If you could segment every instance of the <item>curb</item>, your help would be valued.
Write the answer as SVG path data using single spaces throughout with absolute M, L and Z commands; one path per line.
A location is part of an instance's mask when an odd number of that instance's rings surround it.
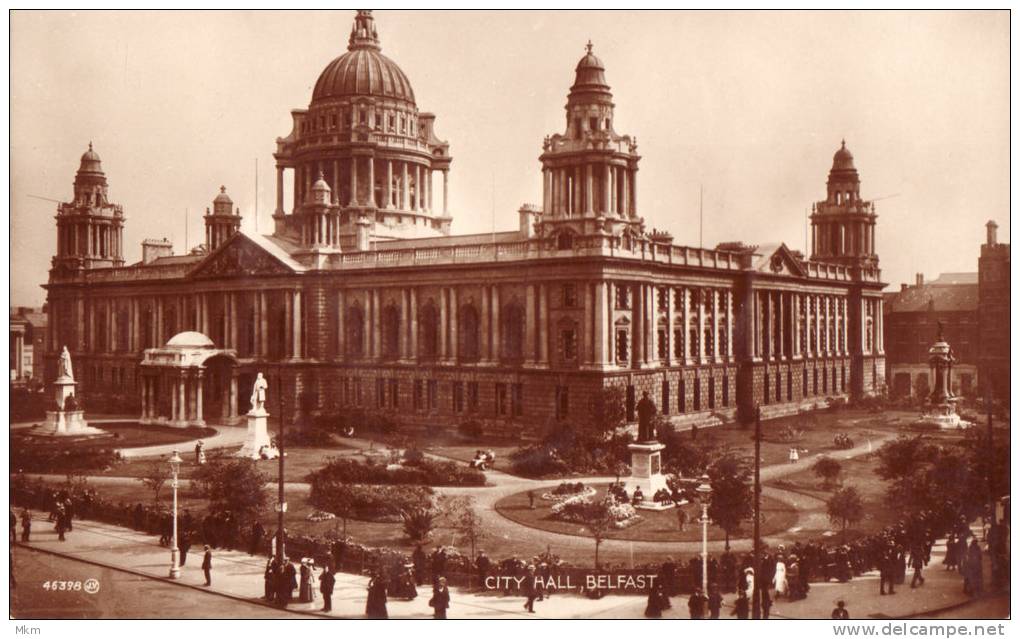
M 281 610 L 276 606 L 259 599 L 251 599 L 202 586 L 185 583 L 167 578 L 161 577 L 124 567 L 84 558 L 73 556 L 60 552 L 31 545 L 27 545 L 22 542 L 17 542 L 13 545 L 33 551 L 55 556 L 74 561 L 130 574 L 206 593 L 213 594 L 240 602 L 257 605 L 276 610 Z M 314 618 L 335 620 L 352 619 L 348 617 L 339 617 L 318 613 L 320 612 L 284 609 L 288 612 Z

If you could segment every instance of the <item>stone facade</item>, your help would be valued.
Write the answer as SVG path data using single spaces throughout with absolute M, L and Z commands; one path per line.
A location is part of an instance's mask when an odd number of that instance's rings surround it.
M 623 386 L 631 409 L 644 390 L 674 419 L 701 422 L 729 420 L 760 405 L 766 417 L 812 408 L 833 397 L 874 393 L 884 386 L 880 271 L 871 239 L 817 246 L 812 260 L 778 245 L 723 244 L 712 250 L 675 245 L 668 235 L 649 231 L 638 213 L 636 140 L 613 130 L 613 106 L 602 63 L 590 50 L 578 64 L 568 100 L 566 132 L 547 138 L 542 152 L 544 204 L 522 206 L 518 231 L 450 237 L 445 197 L 441 214 L 432 209 L 431 173 L 438 170 L 448 182 L 449 145 L 435 138 L 431 114 L 417 113 L 409 83 L 382 58 L 371 13 L 358 12 L 348 51 L 323 71 L 307 112 L 295 112 L 295 132 L 278 142 L 278 192 L 275 231 L 265 237 L 231 229 L 236 221 L 221 193 L 208 220 L 210 245 L 181 256 L 159 255 L 130 266 L 79 264 L 53 271 L 47 285 L 54 349 L 67 344 L 81 368 L 82 393 L 121 393 L 137 403 L 141 354 L 188 330 L 207 335 L 216 346 L 237 354 L 233 374 L 244 389 L 261 370 L 273 389 L 267 411 L 292 417 L 298 410 L 327 412 L 355 404 L 423 422 L 454 424 L 471 418 L 502 428 L 584 418 L 593 393 L 607 386 Z M 859 199 L 852 157 L 844 145 L 835 156 L 828 197 L 812 219 L 819 228 L 855 228 L 873 238 L 874 206 Z M 360 63 L 390 69 L 386 81 L 348 82 L 347 74 Z M 283 209 L 283 169 L 293 169 L 297 196 L 290 213 Z M 231 415 L 247 412 L 247 392 L 241 392 Z M 63 263 L 63 243 L 54 262 Z

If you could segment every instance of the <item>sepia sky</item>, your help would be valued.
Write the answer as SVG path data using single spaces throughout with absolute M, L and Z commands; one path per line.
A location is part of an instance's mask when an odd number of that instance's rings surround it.
M 651 227 L 670 230 L 678 244 L 699 245 L 699 184 L 704 190 L 704 246 L 737 239 L 753 244 L 784 240 L 792 249 L 805 249 L 805 212 L 823 196 L 832 156 L 845 136 L 862 178 L 862 197 L 878 199 L 877 251 L 890 291 L 919 272 L 975 271 L 987 219 L 1000 223 L 1000 241 L 1009 242 L 1009 15 L 1001 12 L 375 12 L 383 53 L 398 63 L 412 82 L 419 109 L 437 114 L 436 132 L 451 144 L 450 206 L 454 233 L 484 232 L 496 229 L 516 228 L 518 206 L 541 201 L 540 155 L 544 136 L 564 129 L 564 106 L 575 66 L 590 38 L 614 93 L 616 132 L 636 136 L 639 144 L 638 211 Z M 50 259 L 55 250 L 55 203 L 28 196 L 68 201 L 79 159 L 92 139 L 108 176 L 111 199 L 126 209 L 125 259 L 139 261 L 142 238 L 167 236 L 183 252 L 186 212 L 190 210 L 189 245 L 204 240 L 202 216 L 223 183 L 245 217 L 245 228 L 254 229 L 256 157 L 259 165 L 258 228 L 266 233 L 275 201 L 274 140 L 291 132 L 290 109 L 307 107 L 318 73 L 346 48 L 354 12 L 13 12 L 11 19 L 11 303 L 41 305 Z

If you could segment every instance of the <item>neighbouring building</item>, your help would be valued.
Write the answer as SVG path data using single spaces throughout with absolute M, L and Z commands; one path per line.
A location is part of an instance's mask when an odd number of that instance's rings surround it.
M 592 394 L 609 385 L 624 388 L 629 413 L 644 390 L 674 419 L 707 422 L 748 414 L 759 404 L 766 417 L 819 407 L 829 398 L 870 394 L 884 389 L 882 286 L 875 247 L 876 207 L 861 197 L 854 159 L 844 143 L 834 155 L 824 198 L 812 207 L 813 251 L 809 259 L 781 244 L 751 245 L 735 242 L 708 249 L 685 247 L 646 227 L 638 199 L 638 147 L 634 137 L 618 133 L 613 100 L 603 64 L 590 47 L 577 64 L 567 99 L 564 131 L 545 137 L 540 158 L 544 200 L 519 208 L 517 231 L 453 236 L 447 202 L 451 147 L 436 135 L 435 116 L 419 110 L 409 79 L 383 54 L 371 11 L 358 11 L 345 53 L 327 65 L 316 81 L 308 109 L 294 109 L 292 132 L 276 141 L 277 191 L 273 233 L 264 235 L 239 230 L 241 217 L 223 188 L 207 214 L 205 245 L 177 254 L 166 240 L 144 241 L 141 262 L 125 266 L 120 241 L 125 213 L 108 199 L 106 178 L 94 150 L 83 155 L 71 202 L 59 206 L 57 251 L 47 285 L 53 344 L 46 363 L 53 372 L 57 350 L 66 343 L 73 354 L 82 395 L 122 394 L 150 422 L 181 425 L 236 418 L 248 409 L 248 390 L 258 371 L 270 379 L 269 412 L 330 412 L 349 405 L 396 412 L 412 420 L 452 423 L 475 418 L 494 428 L 511 421 L 540 425 L 585 417 Z M 294 199 L 285 209 L 284 182 L 292 179 Z M 433 175 L 442 176 L 442 198 L 433 193 Z
M 997 243 L 997 223 L 990 221 L 986 224 L 987 241 L 980 249 L 977 272 L 961 273 L 943 273 L 935 281 L 925 282 L 923 274 L 916 274 L 914 285 L 902 284 L 899 291 L 885 293 L 886 359 L 891 396 L 925 398 L 932 384 L 928 350 L 938 331 L 938 324 L 942 324 L 946 341 L 952 345 L 955 361 L 950 382 L 954 394 L 973 399 L 985 399 L 990 388 L 993 396 L 1002 402 L 1009 403 L 1009 282 L 1009 244 Z
M 15 388 L 27 388 L 43 383 L 44 368 L 35 364 L 36 357 L 42 358 L 48 351 L 47 337 L 49 336 L 47 307 L 41 309 L 28 307 L 10 307 L 9 372 L 10 385 Z

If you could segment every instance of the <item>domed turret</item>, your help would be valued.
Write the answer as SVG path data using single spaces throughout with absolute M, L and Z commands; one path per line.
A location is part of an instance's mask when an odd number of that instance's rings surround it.
M 575 68 L 575 80 L 570 90 L 569 99 L 572 102 L 582 97 L 593 98 L 601 98 L 611 101 L 612 95 L 605 77 L 605 68 L 601 60 L 592 53 L 593 46 L 590 40 L 586 46 L 587 50 L 586 55 L 580 59 Z
M 234 234 L 239 231 L 241 223 L 241 217 L 239 210 L 235 211 L 232 200 L 226 192 L 225 186 L 221 186 L 220 191 L 214 199 L 212 213 L 206 208 L 205 222 L 206 238 L 205 244 L 208 251 L 212 252 L 224 243 Z
M 92 142 L 90 141 L 88 149 L 81 157 L 80 162 L 79 173 L 95 173 L 102 174 L 103 172 L 100 156 L 93 150 Z
M 811 217 L 813 230 L 812 260 L 828 261 L 848 266 L 877 266 L 878 259 L 875 251 L 874 232 L 876 218 L 873 202 L 863 201 L 860 194 L 861 180 L 854 163 L 853 156 L 842 139 L 840 148 L 833 154 L 833 162 L 827 178 L 827 196 L 825 200 L 815 203 Z
M 852 153 L 846 147 L 845 138 L 841 144 L 841 148 L 834 154 L 832 170 L 835 171 L 844 171 L 855 170 Z
M 312 199 L 312 203 L 316 204 L 329 205 L 331 201 L 331 189 L 325 180 L 322 172 L 320 171 L 315 182 L 312 187 L 311 191 Z

